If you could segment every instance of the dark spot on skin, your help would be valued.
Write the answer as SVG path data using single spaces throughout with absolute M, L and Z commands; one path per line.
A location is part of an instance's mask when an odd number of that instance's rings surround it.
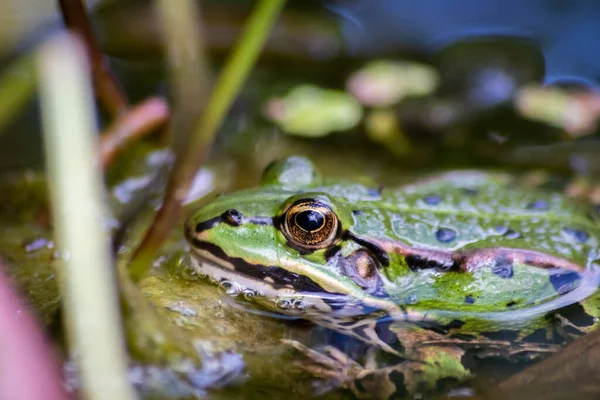
M 418 255 L 409 255 L 404 258 L 408 266 L 412 271 L 416 271 L 421 269 L 425 269 L 436 268 L 445 271 L 450 270 L 452 266 L 450 265 L 445 265 L 435 260 L 426 258 Z
M 436 231 L 435 235 L 437 240 L 443 243 L 448 243 L 453 241 L 456 237 L 456 233 L 454 230 L 447 228 L 441 228 Z
M 229 225 L 233 226 L 237 226 L 241 225 L 243 221 L 243 217 L 241 213 L 238 211 L 234 209 L 230 209 L 226 211 L 222 214 L 222 216 L 223 222 L 227 223 Z
M 432 321 L 422 322 L 415 322 L 415 325 L 419 326 L 424 329 L 443 335 L 446 335 L 452 329 L 460 329 L 466 322 L 455 319 L 444 325 L 439 324 Z
M 505 238 L 510 239 L 517 239 L 521 237 L 520 233 L 517 232 L 511 229 L 508 229 L 503 235 Z
M 445 325 L 437 324 L 433 322 L 427 322 L 417 323 L 415 324 L 423 328 L 443 335 L 448 334 L 449 331 L 453 329 L 459 329 L 466 323 L 463 321 L 457 320 L 453 320 Z
M 511 307 L 517 304 L 517 302 L 515 301 L 509 301 L 506 305 L 506 307 Z
M 545 211 L 549 210 L 549 206 L 547 202 L 542 200 L 536 200 L 526 205 L 528 206 L 525 207 L 529 210 L 544 211 Z
M 575 288 L 580 278 L 580 274 L 576 272 L 568 272 L 564 273 L 560 273 L 552 274 L 548 277 L 550 281 L 557 293 L 562 294 L 569 292 Z
M 356 216 L 362 215 L 363 212 L 360 210 L 354 210 L 353 209 L 352 214 Z
M 504 256 L 498 256 L 495 260 L 495 265 L 491 268 L 491 272 L 497 276 L 504 279 L 508 279 L 513 277 L 514 273 L 512 262 L 510 259 Z
M 466 304 L 474 304 L 475 302 L 475 298 L 473 296 L 469 295 L 467 295 L 464 300 Z
M 468 196 L 474 196 L 478 194 L 478 190 L 473 188 L 463 188 L 462 190 L 463 194 L 464 194 Z
M 563 227 L 563 232 L 564 232 L 571 237 L 576 241 L 580 243 L 584 243 L 588 241 L 589 237 L 589 236 L 586 232 L 582 230 L 565 227 L 564 229 Z
M 327 249 L 324 254 L 325 255 L 325 259 L 328 261 L 333 257 L 337 255 L 337 253 L 341 250 L 341 246 L 337 245 L 335 246 L 333 246 Z
M 423 198 L 424 203 L 428 205 L 439 205 L 441 201 L 440 197 L 435 195 L 428 195 Z
M 404 399 L 408 394 L 406 386 L 404 374 L 401 371 L 393 370 L 389 375 L 391 381 L 394 385 L 396 389 L 391 399 Z
M 587 327 L 592 326 L 595 322 L 593 317 L 587 314 L 583 306 L 579 303 L 574 303 L 559 310 L 557 313 L 566 319 L 572 324 L 578 327 Z
M 509 341 L 513 341 L 517 339 L 519 335 L 519 332 L 514 330 L 503 329 L 498 331 L 490 332 L 482 332 L 481 335 L 491 340 Z
M 462 327 L 465 323 L 464 321 L 458 320 L 453 320 L 450 322 L 445 326 L 447 330 L 453 329 L 457 329 Z

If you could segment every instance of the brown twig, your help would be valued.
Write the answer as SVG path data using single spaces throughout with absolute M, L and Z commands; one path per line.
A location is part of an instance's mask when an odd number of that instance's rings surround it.
M 97 96 L 111 116 L 116 117 L 125 110 L 128 104 L 127 97 L 110 69 L 95 39 L 83 4 L 81 0 L 59 0 L 59 3 L 65 25 L 71 30 L 80 35 L 85 44 L 92 69 L 93 80 L 96 93 Z
M 104 131 L 100 138 L 100 157 L 103 168 L 107 168 L 119 153 L 135 140 L 163 126 L 169 118 L 169 107 L 165 100 L 157 97 L 153 97 L 146 100 L 140 104 L 130 108 L 122 115 L 110 126 Z

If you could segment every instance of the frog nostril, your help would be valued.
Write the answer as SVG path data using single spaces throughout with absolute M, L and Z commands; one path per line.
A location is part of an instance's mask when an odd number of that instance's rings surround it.
M 238 226 L 242 224 L 243 222 L 243 215 L 238 211 L 234 209 L 230 209 L 226 211 L 221 216 L 224 222 L 232 226 Z

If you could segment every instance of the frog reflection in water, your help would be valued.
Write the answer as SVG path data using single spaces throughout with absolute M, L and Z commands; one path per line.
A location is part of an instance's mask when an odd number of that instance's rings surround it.
M 451 172 L 398 188 L 375 189 L 356 182 L 323 179 L 310 161 L 299 156 L 276 162 L 265 171 L 261 187 L 220 196 L 191 216 L 185 225 L 185 234 L 192 247 L 194 269 L 251 296 L 263 307 L 285 314 L 296 315 L 357 339 L 369 346 L 364 366 L 330 346 L 320 353 L 295 342 L 289 342 L 308 356 L 304 367 L 319 377 L 351 390 L 360 398 L 387 398 L 430 391 L 450 382 L 463 382 L 474 374 L 465 360 L 490 356 L 508 359 L 539 356 L 552 351 L 571 337 L 593 329 L 597 323 L 596 289 L 599 283 L 597 270 L 600 230 L 598 211 L 560 195 L 511 186 L 511 176 L 478 172 Z M 385 364 L 376 362 L 378 352 L 389 353 Z

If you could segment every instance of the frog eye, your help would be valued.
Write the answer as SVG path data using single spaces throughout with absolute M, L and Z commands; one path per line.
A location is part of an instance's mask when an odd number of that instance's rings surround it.
M 314 199 L 302 199 L 292 204 L 287 210 L 284 215 L 283 228 L 283 233 L 290 242 L 298 247 L 308 250 L 314 250 L 328 247 L 335 241 L 338 231 L 338 218 L 331 208 L 326 204 Z

